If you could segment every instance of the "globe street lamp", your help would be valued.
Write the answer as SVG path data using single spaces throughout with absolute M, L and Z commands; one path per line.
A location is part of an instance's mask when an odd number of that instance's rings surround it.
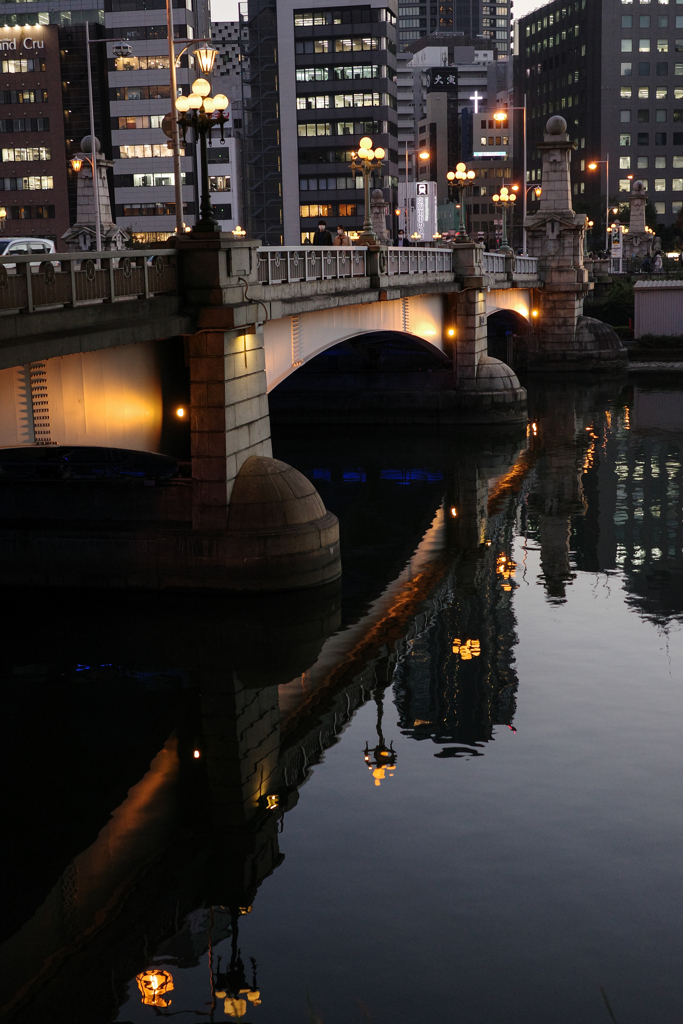
M 463 216 L 462 206 L 463 196 L 463 192 L 475 177 L 475 172 L 471 170 L 468 171 L 465 163 L 459 162 L 456 166 L 456 172 L 449 171 L 446 176 L 449 183 L 449 190 L 456 189 L 458 193 L 458 200 L 456 205 L 457 215 L 457 220 L 456 237 L 462 234 L 463 240 L 467 238 L 466 220 Z
M 372 227 L 370 216 L 370 178 L 373 172 L 381 169 L 385 155 L 385 150 L 380 147 L 373 150 L 372 138 L 365 136 L 360 141 L 358 150 L 351 153 L 352 160 L 349 166 L 353 170 L 360 170 L 363 175 L 364 181 L 365 211 L 363 227 L 359 239 L 360 245 L 376 245 L 379 241 Z
M 201 173 L 202 193 L 199 220 L 193 228 L 193 232 L 216 232 L 218 224 L 214 216 L 210 196 L 208 176 L 207 141 L 215 127 L 220 126 L 222 143 L 224 139 L 224 127 L 229 117 L 223 113 L 229 105 L 228 97 L 221 93 L 211 98 L 211 85 L 205 78 L 197 78 L 193 84 L 190 95 L 177 97 L 174 104 L 181 115 L 177 121 L 183 132 L 183 144 L 185 144 L 187 128 L 192 127 L 198 135 L 200 140 Z M 203 66 L 212 68 L 217 50 L 205 50 L 201 53 L 207 55 Z
M 512 208 L 517 197 L 514 192 L 509 192 L 506 186 L 502 186 L 499 194 L 496 194 L 492 197 L 494 204 L 502 210 L 502 243 L 497 251 L 507 254 L 512 254 L 512 250 L 508 243 L 506 227 L 507 208 Z

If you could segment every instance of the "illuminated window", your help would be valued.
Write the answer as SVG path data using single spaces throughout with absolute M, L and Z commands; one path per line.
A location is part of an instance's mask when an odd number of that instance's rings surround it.
M 169 57 L 167 53 L 166 55 L 150 56 L 137 56 L 121 57 L 115 58 L 115 70 L 120 71 L 154 70 L 163 69 L 169 69 Z
M 662 178 L 655 178 L 654 182 L 654 186 L 655 192 L 662 192 L 666 191 L 666 179 Z
M 1 158 L 3 162 L 18 162 L 44 160 L 51 160 L 51 148 L 44 146 L 38 146 L 36 147 L 25 147 L 3 148 L 1 151 Z

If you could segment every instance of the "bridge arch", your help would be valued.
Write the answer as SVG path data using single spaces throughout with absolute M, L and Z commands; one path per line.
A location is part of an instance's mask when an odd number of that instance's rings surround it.
M 267 388 L 269 392 L 304 364 L 339 343 L 373 332 L 395 332 L 413 337 L 443 352 L 444 298 L 441 294 L 413 296 L 395 300 L 363 303 L 298 314 L 266 322 L 264 326 L 264 336 Z

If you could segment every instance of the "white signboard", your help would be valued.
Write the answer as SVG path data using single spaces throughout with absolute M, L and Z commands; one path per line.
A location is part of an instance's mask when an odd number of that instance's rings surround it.
M 399 229 L 403 229 L 408 237 L 416 241 L 423 240 L 432 240 L 433 236 L 437 231 L 437 187 L 436 182 L 429 181 L 425 182 L 410 182 L 406 187 L 405 183 L 398 183 L 398 205 L 400 209 L 399 222 Z

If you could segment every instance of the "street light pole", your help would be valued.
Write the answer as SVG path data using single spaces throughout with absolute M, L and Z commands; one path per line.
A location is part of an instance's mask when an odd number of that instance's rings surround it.
M 497 111 L 494 115 L 494 120 L 501 122 L 508 119 L 508 111 L 516 111 L 521 110 L 523 117 L 523 184 L 524 190 L 522 216 L 523 254 L 526 255 L 527 243 L 526 229 L 525 225 L 527 213 L 527 194 L 526 190 L 527 186 L 527 147 L 526 143 L 527 135 L 527 117 L 526 94 L 522 106 L 515 106 Z
M 609 153 L 606 153 L 606 160 L 601 160 L 591 161 L 588 165 L 588 170 L 596 170 L 599 164 L 606 164 L 606 200 L 605 213 L 606 251 L 609 251 L 609 193 Z
M 179 237 L 183 232 L 183 202 L 179 127 L 177 117 L 172 117 L 173 133 L 172 140 L 173 151 L 176 233 Z M 174 105 L 177 97 L 177 82 L 173 15 L 172 6 L 172 0 L 166 0 L 167 26 L 169 59 L 171 94 L 171 100 Z
M 198 78 L 192 84 L 191 95 L 175 98 L 175 108 L 181 115 L 177 122 L 183 130 L 183 141 L 188 127 L 192 127 L 200 138 L 201 182 L 202 190 L 199 220 L 194 224 L 193 233 L 206 232 L 216 232 L 218 225 L 214 216 L 209 189 L 207 151 L 207 138 L 215 127 L 220 127 L 222 140 L 225 125 L 229 117 L 222 112 L 230 105 L 227 96 L 220 94 L 211 97 L 211 85 L 206 79 Z M 217 51 L 212 49 L 204 49 L 195 51 L 201 71 L 207 74 L 211 73 Z
M 378 240 L 372 226 L 370 214 L 370 198 L 369 183 L 372 172 L 381 169 L 385 155 L 385 150 L 381 146 L 373 150 L 372 141 L 369 137 L 365 136 L 360 141 L 358 150 L 352 152 L 352 159 L 349 167 L 353 170 L 361 170 L 364 179 L 365 201 L 365 213 L 363 226 L 359 241 L 363 245 L 372 245 L 377 244 Z
M 90 40 L 89 33 L 89 23 L 86 19 L 85 25 L 86 47 L 90 127 L 93 185 L 93 190 L 95 209 L 96 252 L 102 252 L 101 224 L 99 193 L 99 183 L 97 151 L 94 122 L 94 109 L 91 70 Z

